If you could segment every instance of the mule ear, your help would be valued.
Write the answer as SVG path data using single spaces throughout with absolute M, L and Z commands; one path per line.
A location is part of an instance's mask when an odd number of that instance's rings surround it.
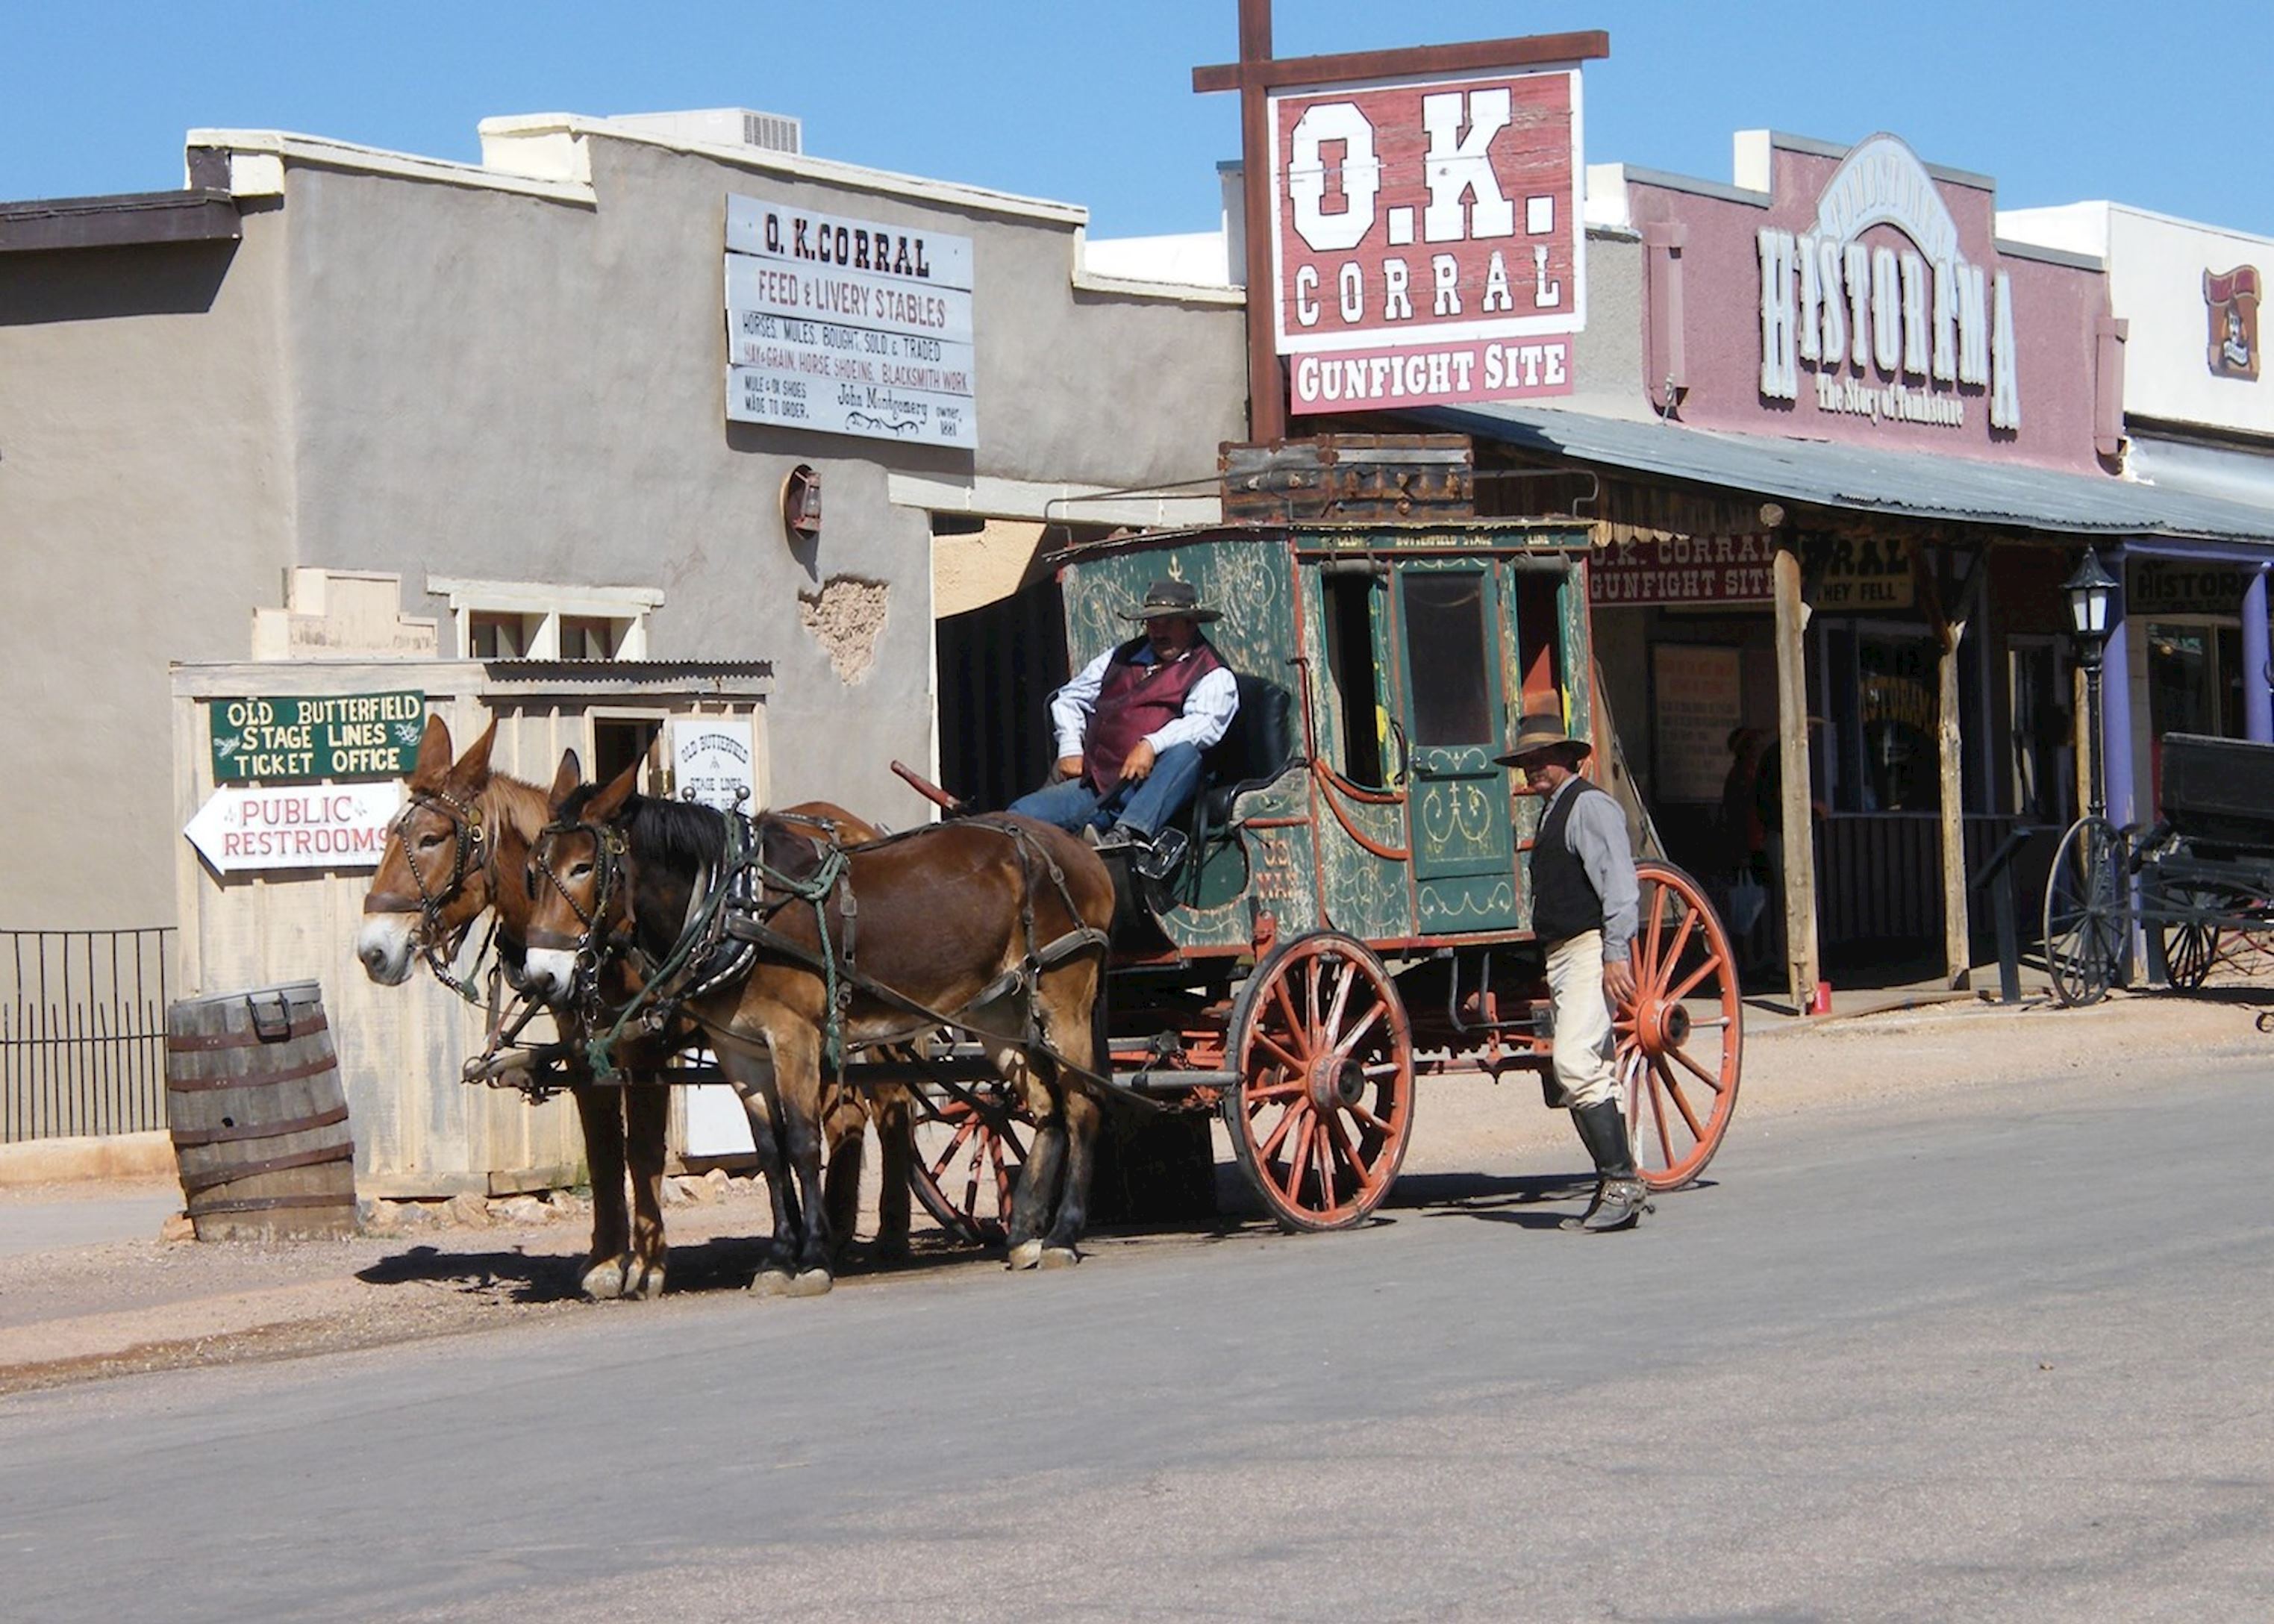
M 636 757 L 621 773 L 588 803 L 587 814 L 594 822 L 606 822 L 614 818 L 633 793 L 644 757 Z
M 549 808 L 556 814 L 581 783 L 581 766 L 574 748 L 565 749 L 549 792 Z
M 453 784 L 467 793 L 478 793 L 486 787 L 491 777 L 490 758 L 498 725 L 497 719 L 493 718 L 485 731 L 452 768 L 450 777 Z
M 413 788 L 429 790 L 440 787 L 448 777 L 452 761 L 452 741 L 447 725 L 440 714 L 429 714 L 409 783 Z

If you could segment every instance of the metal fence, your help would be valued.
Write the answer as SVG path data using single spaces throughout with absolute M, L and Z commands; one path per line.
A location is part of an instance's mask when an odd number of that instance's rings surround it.
M 0 1143 L 72 1135 L 111 1135 L 165 1128 L 165 1034 L 172 927 L 111 931 L 0 931 Z

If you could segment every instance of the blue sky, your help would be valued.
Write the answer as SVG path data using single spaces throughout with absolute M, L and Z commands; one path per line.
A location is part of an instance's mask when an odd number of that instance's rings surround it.
M 476 123 L 488 114 L 551 111 L 604 114 L 740 104 L 802 117 L 810 154 L 1088 206 L 1098 237 L 1208 229 L 1216 219 L 1216 162 L 1238 154 L 1235 98 L 1193 94 L 1189 70 L 1236 55 L 1236 0 L 840 0 L 521 4 L 418 0 L 0 0 L 0 199 L 27 199 L 177 186 L 184 133 L 194 126 L 282 128 L 445 158 L 477 158 Z M 1888 128 L 1931 161 L 1992 175 L 2009 207 L 2105 197 L 2180 216 L 2274 236 L 2274 166 L 2264 162 L 2266 70 L 2274 58 L 2274 8 L 2260 1 L 1921 0 L 1907 4 L 1530 0 L 1276 0 L 1276 47 L 1287 56 L 1594 27 L 1611 33 L 1612 57 L 1587 70 L 1587 156 L 1727 180 L 1732 131 L 1764 125 L 1842 143 Z

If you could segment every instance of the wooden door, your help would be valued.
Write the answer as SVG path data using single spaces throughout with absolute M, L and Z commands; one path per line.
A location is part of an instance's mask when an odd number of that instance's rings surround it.
M 1427 935 L 1514 929 L 1518 925 L 1514 840 L 1506 771 L 1493 758 L 1503 751 L 1502 615 L 1497 583 L 1489 560 L 1477 557 L 1402 560 L 1395 565 L 1392 586 L 1395 657 L 1399 675 L 1398 724 L 1403 738 L 1419 930 Z

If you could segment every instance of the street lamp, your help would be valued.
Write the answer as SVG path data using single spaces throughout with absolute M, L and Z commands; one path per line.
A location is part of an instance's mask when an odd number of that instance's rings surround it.
M 2064 584 L 2078 660 L 2085 671 L 2087 680 L 2087 746 L 2090 755 L 2090 815 L 2100 817 L 2105 810 L 2101 745 L 2100 689 L 2103 653 L 2111 631 L 2110 613 L 2112 596 L 2119 584 L 2102 567 L 2094 549 L 2089 546 L 2075 571 Z

